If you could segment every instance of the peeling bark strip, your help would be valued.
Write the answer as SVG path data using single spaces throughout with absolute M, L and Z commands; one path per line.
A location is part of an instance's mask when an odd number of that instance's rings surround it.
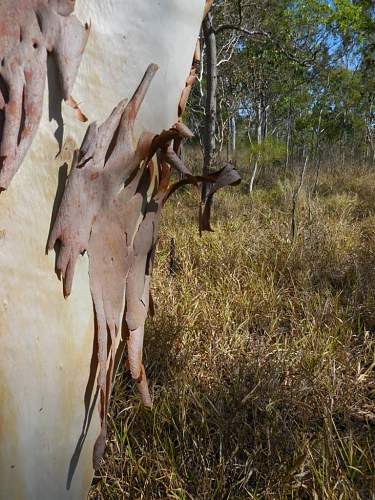
M 206 2 L 204 12 L 204 18 L 207 15 L 212 6 L 213 2 L 213 0 L 206 0 Z
M 185 110 L 190 94 L 195 83 L 198 77 L 198 67 L 201 61 L 201 46 L 199 38 L 198 38 L 194 54 L 193 59 L 191 70 L 189 75 L 186 81 L 185 87 L 182 92 L 180 99 L 178 110 L 178 116 L 181 117 Z M 213 3 L 213 0 L 206 0 L 203 19 L 204 17 L 205 19 Z
M 83 26 L 73 14 L 75 4 L 75 0 L 1 0 L 0 5 L 0 191 L 6 189 L 19 168 L 35 136 L 41 119 L 45 84 L 47 72 L 47 52 L 53 53 L 57 62 L 64 99 L 69 100 L 89 34 L 89 25 Z
M 93 458 L 94 468 L 98 468 L 105 446 L 107 409 L 111 391 L 117 338 L 124 322 L 127 332 L 128 364 L 132 377 L 136 382 L 144 404 L 150 408 L 152 404 L 142 359 L 144 328 L 149 306 L 150 283 L 161 209 L 164 202 L 171 193 L 170 179 L 172 167 L 186 176 L 186 183 L 197 183 L 202 179 L 194 177 L 179 158 L 179 150 L 182 139 L 192 137 L 190 130 L 181 123 L 177 123 L 169 130 L 157 135 L 145 131 L 136 144 L 133 132 L 136 118 L 158 66 L 151 64 L 130 101 L 121 101 L 106 121 L 100 126 L 93 122 L 89 127 L 80 149 L 75 154 L 72 167 L 55 223 L 48 242 L 48 250 L 54 248 L 56 241 L 61 241 L 56 266 L 64 284 L 64 293 L 67 297 L 71 291 L 76 262 L 79 255 L 87 250 L 89 258 L 90 287 L 96 314 L 98 329 L 98 358 L 99 370 L 97 382 L 100 396 L 99 408 L 101 420 L 101 431 L 95 445 Z M 238 181 L 238 176 L 223 178 L 223 170 L 209 180 L 218 182 L 218 188 Z M 153 158 L 156 154 L 156 166 Z
M 198 77 L 197 73 L 199 73 L 197 69 L 200 63 L 201 57 L 201 53 L 200 40 L 198 39 L 196 47 L 194 54 L 192 65 L 190 73 L 186 81 L 185 87 L 182 92 L 179 104 L 178 111 L 178 116 L 181 117 L 185 110 L 190 94 L 195 83 Z

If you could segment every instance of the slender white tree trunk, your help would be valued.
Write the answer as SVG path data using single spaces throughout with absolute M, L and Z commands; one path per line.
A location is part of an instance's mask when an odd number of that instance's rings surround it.
M 258 168 L 258 158 L 255 162 L 255 163 L 252 174 L 250 181 L 249 188 L 249 193 L 251 194 L 253 192 L 255 179 L 257 174 Z
M 230 121 L 231 135 L 231 153 L 232 159 L 234 159 L 236 154 L 237 138 L 237 130 L 236 117 L 234 116 L 233 115 Z

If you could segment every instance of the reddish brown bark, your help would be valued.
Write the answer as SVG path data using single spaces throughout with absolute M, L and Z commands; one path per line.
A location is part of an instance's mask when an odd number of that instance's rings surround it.
M 29 149 L 39 126 L 43 107 L 43 99 L 47 70 L 47 52 L 53 53 L 59 69 L 61 86 L 64 99 L 69 99 L 89 33 L 89 25 L 83 26 L 73 14 L 75 1 L 69 0 L 2 0 L 0 7 L 0 190 L 6 189 L 19 168 Z

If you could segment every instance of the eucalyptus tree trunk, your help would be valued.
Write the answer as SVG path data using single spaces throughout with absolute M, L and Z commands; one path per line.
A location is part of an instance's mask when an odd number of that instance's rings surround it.
M 261 94 L 258 101 L 258 120 L 257 139 L 259 147 L 263 143 L 267 136 L 268 130 L 268 119 L 269 105 L 266 104 L 265 95 Z
M 321 109 L 319 115 L 318 127 L 317 129 L 316 136 L 315 151 L 314 158 L 316 163 L 316 167 L 314 185 L 312 191 L 313 195 L 314 194 L 316 193 L 318 184 L 321 166 L 321 153 L 320 149 L 321 143 L 321 136 L 322 132 L 321 128 L 322 118 L 323 109 Z
M 260 94 L 257 107 L 257 137 L 258 151 L 254 166 L 252 172 L 251 178 L 249 184 L 249 194 L 252 194 L 257 174 L 261 165 L 262 160 L 261 147 L 265 139 L 267 134 L 268 124 L 268 114 L 269 106 L 266 106 L 265 101 L 263 94 Z
M 293 128 L 292 123 L 292 107 L 291 102 L 290 100 L 288 112 L 287 127 L 287 134 L 286 149 L 285 170 L 287 170 L 290 164 L 291 155 L 292 143 L 292 132 Z
M 37 500 L 84 499 L 87 495 L 93 475 L 93 451 L 95 443 L 105 445 L 105 424 L 110 388 L 104 379 L 113 374 L 114 357 L 107 360 L 107 347 L 115 356 L 118 345 L 128 342 L 130 371 L 133 377 L 140 365 L 139 350 L 148 295 L 149 278 L 142 269 L 155 235 L 147 229 L 158 222 L 141 212 L 128 212 L 112 192 L 109 199 L 103 194 L 99 201 L 98 178 L 105 178 L 108 190 L 127 178 L 118 176 L 116 160 L 121 160 L 119 167 L 133 165 L 157 151 L 162 163 L 159 170 L 163 175 L 176 160 L 162 130 L 172 130 L 169 136 L 176 141 L 187 134 L 182 125 L 173 127 L 178 120 L 181 103 L 189 88 L 188 77 L 205 5 L 205 0 L 186 0 L 155 2 L 148 0 L 5 0 L 0 3 L 0 60 L 4 61 L 0 76 L 0 151 L 1 189 L 0 198 L 0 500 Z M 136 242 L 129 274 L 112 277 L 120 252 L 111 257 L 116 227 L 129 220 L 128 213 L 133 217 L 138 231 L 126 229 Z M 145 206 L 161 204 L 151 188 L 156 186 L 156 167 L 141 162 L 144 184 L 134 188 Z M 125 298 L 124 286 L 136 288 L 141 278 L 143 294 L 134 308 L 127 294 L 127 310 L 134 311 L 134 317 L 126 317 L 127 329 L 107 339 L 107 329 L 112 334 L 112 326 L 122 318 Z M 112 276 L 108 294 L 114 282 L 121 285 L 112 301 L 105 301 L 105 276 Z M 91 214 L 88 248 L 80 240 L 87 214 Z M 148 397 L 143 369 L 136 381 L 144 398 Z M 68 300 L 64 299 L 61 286 L 54 273 L 55 265 L 60 272 Z M 60 81 L 68 64 L 62 91 L 58 93 L 53 84 Z M 108 319 L 114 306 L 122 311 L 113 321 Z M 94 163 L 101 160 L 112 164 L 102 171 Z M 56 251 L 45 252 L 48 235 Z M 43 91 L 47 71 L 49 79 L 49 96 Z M 77 179 L 83 181 L 82 190 L 73 193 Z M 84 118 L 103 127 L 92 124 L 88 130 Z M 57 66 L 51 62 L 50 54 L 56 55 Z M 66 185 L 67 170 L 72 163 L 69 180 Z M 122 99 L 134 97 L 128 105 Z M 144 304 L 139 318 L 137 307 Z M 125 150 L 117 142 L 124 139 Z M 125 209 L 124 217 L 115 210 Z M 76 18 L 70 18 L 75 5 Z M 102 148 L 108 139 L 106 154 Z M 133 178 L 127 186 L 133 190 Z M 207 167 L 212 156 L 210 148 Z
M 203 175 L 209 174 L 211 170 L 216 144 L 215 136 L 217 116 L 217 85 L 218 81 L 217 60 L 217 48 L 216 37 L 212 22 L 212 15 L 209 13 L 205 18 L 203 22 L 203 32 L 206 49 L 206 73 L 207 85 L 205 111 L 204 140 L 204 152 Z M 208 185 L 204 182 L 202 196 L 203 200 L 207 199 Z
M 234 160 L 236 155 L 237 143 L 237 128 L 236 117 L 232 116 L 230 121 L 231 139 L 231 156 L 232 160 Z

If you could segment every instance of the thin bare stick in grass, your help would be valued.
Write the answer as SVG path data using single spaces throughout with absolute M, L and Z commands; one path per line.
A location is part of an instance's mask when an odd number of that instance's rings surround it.
M 292 221 L 291 226 L 291 238 L 293 243 L 296 237 L 297 231 L 297 211 L 299 195 L 302 188 L 307 168 L 308 164 L 309 156 L 307 155 L 305 159 L 304 165 L 301 172 L 299 183 L 297 187 L 294 192 L 292 202 L 292 213 L 291 217 Z

